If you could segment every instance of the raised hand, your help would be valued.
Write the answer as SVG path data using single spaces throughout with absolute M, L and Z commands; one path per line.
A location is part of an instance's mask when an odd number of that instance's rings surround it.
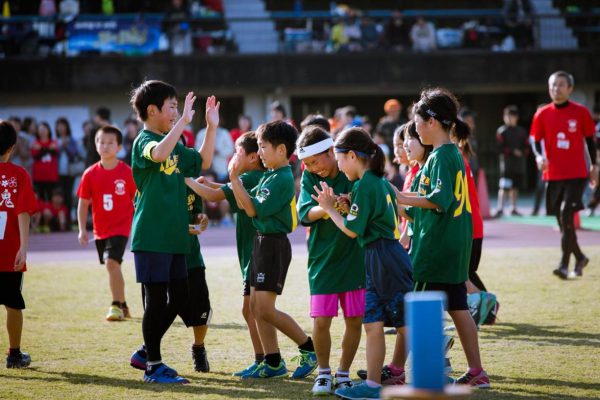
M 220 102 L 217 101 L 215 96 L 209 96 L 206 101 L 206 119 L 207 125 L 212 126 L 218 126 L 220 118 L 219 117 L 219 112 Z
M 316 195 L 311 195 L 312 198 L 317 201 L 320 206 L 327 212 L 335 211 L 335 207 L 336 197 L 333 191 L 333 188 L 329 187 L 325 182 L 321 181 L 320 184 L 322 188 L 318 188 L 316 185 L 312 187 L 315 191 Z
M 196 97 L 193 92 L 190 92 L 186 95 L 182 117 L 185 123 L 188 124 L 191 122 L 193 117 L 195 113 L 195 110 L 193 109 L 193 105 L 196 99 Z

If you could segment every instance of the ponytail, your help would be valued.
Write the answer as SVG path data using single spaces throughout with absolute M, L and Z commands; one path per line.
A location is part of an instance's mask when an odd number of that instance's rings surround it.
M 367 164 L 369 168 L 376 176 L 381 177 L 384 175 L 385 163 L 385 156 L 382 150 L 372 139 L 369 133 L 362 128 L 356 127 L 351 127 L 340 133 L 337 138 L 334 146 L 337 152 L 345 153 L 349 151 L 352 151 Z
M 369 168 L 373 174 L 379 177 L 383 177 L 385 173 L 385 155 L 382 150 L 380 146 L 374 143 L 374 148 L 371 159 L 369 161 Z
M 473 154 L 473 152 L 468 140 L 471 134 L 469 125 L 460 119 L 456 119 L 453 134 L 456 138 L 458 147 L 462 150 L 464 156 L 468 158 Z

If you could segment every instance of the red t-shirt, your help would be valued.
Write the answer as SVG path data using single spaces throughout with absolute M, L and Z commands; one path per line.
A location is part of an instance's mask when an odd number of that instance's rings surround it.
M 67 206 L 63 204 L 58 207 L 54 206 L 55 205 L 51 202 L 47 202 L 49 203 L 44 203 L 43 208 L 43 210 L 46 210 L 50 212 L 53 217 L 59 217 L 59 216 L 62 212 L 65 216 L 68 215 L 68 211 Z
M 544 173 L 544 180 L 550 181 L 583 178 L 588 177 L 588 170 L 585 155 L 584 137 L 592 137 L 595 132 L 594 122 L 588 109 L 578 103 L 569 100 L 569 104 L 563 107 L 557 107 L 553 102 L 539 109 L 534 116 L 530 132 L 536 141 L 544 140 L 544 146 L 546 157 L 548 161 L 548 169 Z
M 40 145 L 40 149 L 33 149 L 31 150 L 33 158 L 32 176 L 34 182 L 57 182 L 59 178 L 58 173 L 58 152 L 56 149 L 57 144 L 55 140 L 51 140 L 44 142 L 35 139 L 34 144 Z
M 471 204 L 472 220 L 472 239 L 479 239 L 483 238 L 484 234 L 483 227 L 483 219 L 481 214 L 479 202 L 477 189 L 475 183 L 474 177 L 470 166 L 467 159 L 463 157 L 467 178 L 468 191 L 470 204 Z
M 92 218 L 94 229 L 94 237 L 99 240 L 114 236 L 129 236 L 134 212 L 133 201 L 137 189 L 133 179 L 131 168 L 120 160 L 114 169 L 107 170 L 98 162 L 89 167 L 82 176 L 77 194 L 81 199 L 91 200 L 92 206 Z
M 0 272 L 14 272 L 14 264 L 16 255 L 20 247 L 20 234 L 18 222 L 18 215 L 22 213 L 27 213 L 31 215 L 37 211 L 37 202 L 33 190 L 32 183 L 26 170 L 11 163 L 0 163 Z M 26 270 L 25 266 L 22 271 Z

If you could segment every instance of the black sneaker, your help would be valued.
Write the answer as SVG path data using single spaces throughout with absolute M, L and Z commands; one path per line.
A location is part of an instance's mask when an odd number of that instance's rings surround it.
M 405 383 L 405 372 L 400 375 L 394 375 L 387 365 L 382 368 L 381 375 L 381 381 L 382 385 L 401 385 Z M 367 370 L 358 370 L 357 375 L 360 379 L 365 380 L 367 379 Z
M 210 370 L 209 364 L 205 347 L 192 346 L 192 355 L 194 363 L 194 368 L 196 372 L 201 372 L 208 373 Z
M 559 266 L 559 268 L 555 269 L 553 272 L 553 274 L 557 276 L 561 279 L 563 280 L 567 280 L 568 278 L 568 268 L 564 266 Z
M 577 261 L 575 265 L 574 272 L 576 276 L 581 277 L 583 268 L 584 268 L 588 265 L 589 261 L 589 259 L 588 258 L 584 256 L 584 257 Z
M 9 368 L 24 368 L 30 365 L 31 361 L 31 358 L 29 354 L 22 351 L 19 355 L 15 356 L 11 356 L 9 355 L 6 359 L 6 367 Z

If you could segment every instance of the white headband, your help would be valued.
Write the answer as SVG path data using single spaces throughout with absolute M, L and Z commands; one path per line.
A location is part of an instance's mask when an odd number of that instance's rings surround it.
M 298 147 L 297 151 L 297 155 L 300 160 L 304 159 L 309 157 L 323 152 L 334 146 L 334 142 L 330 137 L 319 142 L 306 146 L 302 147 Z

